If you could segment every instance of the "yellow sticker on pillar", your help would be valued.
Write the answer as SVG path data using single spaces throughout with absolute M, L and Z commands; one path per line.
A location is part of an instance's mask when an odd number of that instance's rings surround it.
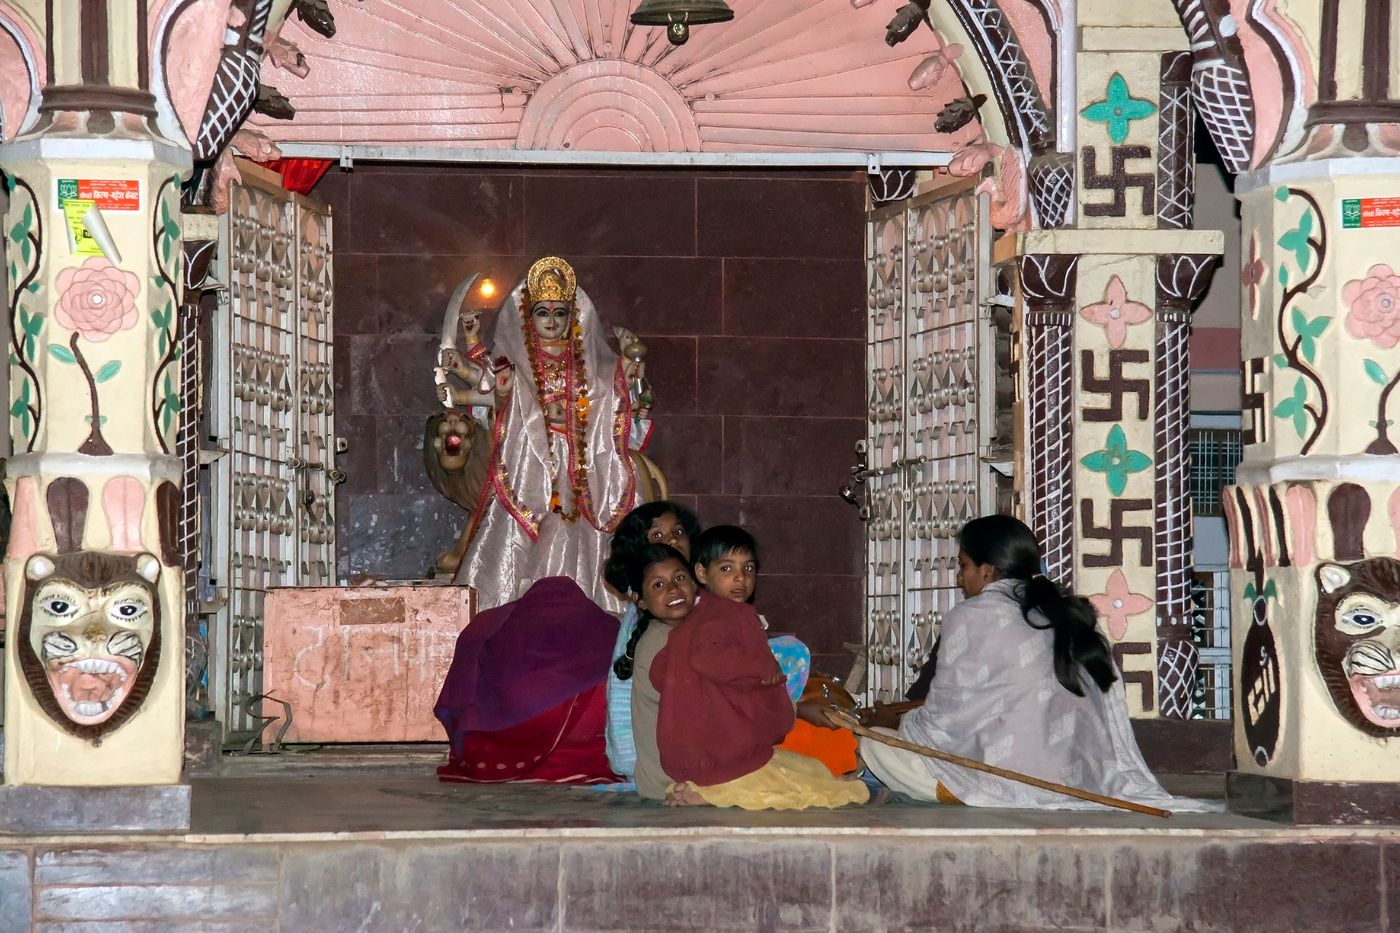
M 121 263 L 121 255 L 103 217 L 103 211 L 135 212 L 140 210 L 140 181 L 133 179 L 57 179 L 57 205 L 64 212 L 70 247 L 75 255 L 102 255 L 115 264 Z
M 71 199 L 62 202 L 69 238 L 70 249 L 74 255 L 95 256 L 104 255 L 101 247 L 84 222 L 84 217 L 94 206 L 94 201 L 81 199 Z

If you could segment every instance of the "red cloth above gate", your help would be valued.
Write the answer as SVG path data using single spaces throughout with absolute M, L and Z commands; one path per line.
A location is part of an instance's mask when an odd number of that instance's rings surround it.
M 332 160 L 305 158 L 286 158 L 256 163 L 281 175 L 284 189 L 302 195 L 308 195 L 332 164 Z

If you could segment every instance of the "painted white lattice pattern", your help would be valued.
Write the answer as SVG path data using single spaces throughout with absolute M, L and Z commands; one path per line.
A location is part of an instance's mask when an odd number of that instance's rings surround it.
M 967 188 L 952 194 L 937 193 L 876 212 L 870 222 L 869 382 L 872 406 L 867 437 L 869 480 L 867 617 L 870 699 L 899 700 L 931 653 L 940 620 L 956 601 L 956 532 L 991 500 L 990 482 L 978 458 L 987 432 L 980 389 L 985 326 L 978 313 L 989 278 L 989 233 L 983 200 Z M 901 295 L 900 316 L 886 312 Z
M 1003 111 L 1013 116 L 1021 139 L 1017 141 L 1020 145 L 1033 147 L 1052 135 L 1051 122 L 1025 54 L 1018 42 L 1015 33 L 998 4 L 992 0 L 955 0 L 950 4 L 967 30 L 979 38 L 978 46 L 993 57 L 991 67 L 1001 78 L 999 91 L 1007 97 Z
M 1027 309 L 1025 314 L 1027 434 L 1031 467 L 1028 521 L 1043 546 L 1047 575 L 1063 585 L 1074 585 L 1074 532 L 1072 476 L 1073 452 L 1072 390 L 1073 386 L 1072 340 L 1073 303 L 1078 257 L 1074 255 L 1035 254 L 1022 257 L 1020 280 Z
M 212 384 L 217 394 L 213 408 L 213 428 L 229 453 L 215 464 L 211 482 L 215 514 L 211 565 L 228 600 L 215 617 L 211 640 L 210 684 L 214 709 L 230 734 L 247 733 L 258 726 L 244 705 L 262 692 L 263 606 L 266 589 L 276 585 L 325 585 L 334 579 L 334 518 L 329 488 L 333 442 L 333 406 L 331 396 L 331 243 L 329 214 L 244 169 L 245 183 L 234 187 L 215 265 L 217 278 L 229 283 L 228 299 L 215 321 Z
M 264 51 L 263 36 L 272 5 L 271 0 L 255 0 L 242 37 L 230 29 L 225 37 L 242 40 L 224 47 L 215 75 L 208 106 L 195 140 L 195 156 L 200 160 L 212 160 L 218 156 L 249 112 L 255 97 Z
M 1223 50 L 1211 25 L 1211 13 L 1205 0 L 1174 0 L 1191 42 L 1196 61 L 1193 71 L 1192 91 L 1196 106 L 1208 128 L 1226 167 L 1232 174 L 1249 170 L 1252 157 L 1255 115 L 1248 79 L 1243 66 L 1243 57 L 1238 51 L 1239 39 L 1232 33 L 1226 40 L 1230 47 Z

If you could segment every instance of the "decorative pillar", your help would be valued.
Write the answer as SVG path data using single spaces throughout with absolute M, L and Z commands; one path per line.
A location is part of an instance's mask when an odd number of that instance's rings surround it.
M 1170 5 L 1136 8 L 1132 26 L 1125 26 L 1118 0 L 1088 0 L 1078 5 L 1076 229 L 1030 232 L 1020 237 L 1026 356 L 1030 518 L 1047 551 L 1047 574 L 1092 599 L 1124 675 L 1130 711 L 1135 716 L 1188 718 L 1197 665 L 1190 625 L 1191 526 L 1186 446 L 1189 411 L 1188 346 L 1191 303 L 1204 289 L 1224 240 L 1219 233 L 1189 230 L 1195 194 L 1188 40 Z M 1052 313 L 1045 304 L 1045 255 L 1074 269 Z
M 5 477 L 15 514 L 5 563 L 7 610 L 4 779 L 8 785 L 161 785 L 179 782 L 182 762 L 184 612 L 179 527 L 181 468 L 176 456 L 181 369 L 176 331 L 181 279 L 180 180 L 191 164 L 188 148 L 161 135 L 148 77 L 146 3 L 117 0 L 102 3 L 51 0 L 49 14 L 49 83 L 42 93 L 39 121 L 0 150 L 10 201 L 4 220 L 6 259 L 15 272 L 7 295 L 11 325 L 10 428 L 15 450 Z M 86 812 L 84 827 L 127 825 L 141 820 L 114 797 L 105 814 Z M 178 827 L 182 818 L 166 796 L 157 822 Z M 12 795 L 0 808 L 22 821 L 25 807 Z
M 1374 172 L 1345 158 L 1274 165 L 1240 177 L 1247 285 L 1242 329 L 1248 447 L 1226 504 L 1232 539 L 1232 599 L 1236 612 L 1237 773 L 1231 779 L 1232 806 L 1248 812 L 1280 804 L 1299 823 L 1400 819 L 1400 457 L 1396 444 L 1394 392 L 1400 375 L 1400 172 Z M 1340 139 L 1348 128 L 1328 127 Z
M 1032 254 L 1020 257 L 1021 288 L 1025 303 L 1027 431 L 1025 444 L 1029 452 L 1028 511 L 1031 525 L 1043 547 L 1047 575 L 1068 585 L 1073 583 L 1073 503 L 1071 475 L 1073 441 L 1072 378 L 1073 307 L 1078 255 Z
M 1236 772 L 1228 780 L 1231 808 L 1308 823 L 1400 821 L 1400 475 L 1392 401 L 1400 370 L 1400 177 L 1394 162 L 1400 151 L 1400 11 L 1388 0 L 1363 3 L 1311 0 L 1291 5 L 1285 18 L 1261 3 L 1243 12 L 1222 0 L 1174 0 L 1193 42 L 1193 96 L 1230 171 L 1242 209 L 1242 346 L 1244 459 L 1222 500 L 1230 529 L 1231 603 Z
M 1156 333 L 1153 382 L 1154 493 L 1155 503 L 1153 546 L 1156 569 L 1156 632 L 1158 708 L 1163 717 L 1189 719 L 1198 665 L 1198 650 L 1192 636 L 1191 574 L 1192 570 L 1192 518 L 1189 479 L 1190 370 L 1189 339 L 1191 306 L 1205 294 L 1217 257 L 1209 254 L 1171 254 L 1158 257 L 1156 283 Z

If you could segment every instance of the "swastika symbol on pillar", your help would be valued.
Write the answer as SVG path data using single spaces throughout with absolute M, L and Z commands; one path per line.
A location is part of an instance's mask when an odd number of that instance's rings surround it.
M 1145 642 L 1120 642 L 1112 646 L 1111 653 L 1122 674 L 1125 685 L 1134 684 L 1140 688 L 1142 705 L 1145 712 L 1151 712 L 1154 708 L 1154 693 L 1153 674 L 1149 671 L 1138 670 L 1130 671 L 1126 670 L 1125 655 L 1152 655 L 1152 646 Z
M 1147 419 L 1149 412 L 1151 385 L 1149 378 L 1127 378 L 1124 374 L 1124 366 L 1149 363 L 1149 353 L 1144 350 L 1108 350 L 1108 373 L 1102 377 L 1097 374 L 1094 351 L 1081 349 L 1081 392 L 1109 395 L 1109 405 L 1105 408 L 1082 408 L 1083 421 L 1120 423 L 1124 418 L 1125 396 L 1131 394 L 1137 397 L 1137 419 Z
M 1124 563 L 1124 541 L 1135 539 L 1138 543 L 1138 565 L 1145 567 L 1151 566 L 1153 557 L 1152 549 L 1153 533 L 1152 526 L 1153 504 L 1152 499 L 1114 499 L 1109 504 L 1109 523 L 1105 526 L 1098 525 L 1095 517 L 1097 500 L 1086 498 L 1080 500 L 1080 513 L 1083 539 L 1088 540 L 1104 540 L 1110 543 L 1108 554 L 1084 553 L 1083 562 L 1085 567 L 1121 567 Z M 1125 518 L 1129 513 L 1146 513 L 1145 523 L 1135 526 L 1127 524 Z
M 1087 146 L 1082 153 L 1082 185 L 1084 189 L 1113 191 L 1112 201 L 1083 205 L 1084 215 L 1121 217 L 1127 213 L 1126 193 L 1129 188 L 1141 189 L 1141 214 L 1148 216 L 1155 215 L 1155 170 L 1131 174 L 1126 167 L 1129 159 L 1148 159 L 1153 154 L 1149 146 L 1128 145 L 1110 147 L 1110 169 L 1105 175 L 1097 171 L 1097 149 Z

